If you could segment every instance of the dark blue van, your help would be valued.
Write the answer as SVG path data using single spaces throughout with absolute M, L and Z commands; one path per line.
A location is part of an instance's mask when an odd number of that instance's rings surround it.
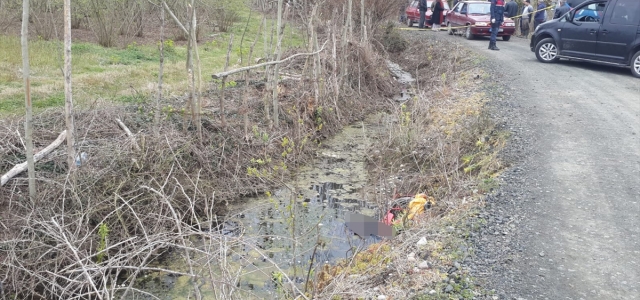
M 530 47 L 540 62 L 547 63 L 556 62 L 560 59 L 580 60 L 584 61 L 630 68 L 633 75 L 640 78 L 640 0 L 587 0 L 576 6 L 568 13 L 564 17 L 543 23 L 536 28 L 530 43 Z

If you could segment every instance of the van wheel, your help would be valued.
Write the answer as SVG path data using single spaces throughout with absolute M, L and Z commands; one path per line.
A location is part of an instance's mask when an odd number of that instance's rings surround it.
M 471 25 L 467 25 L 467 26 L 464 36 L 467 40 L 471 40 L 475 37 L 474 36 L 471 31 Z
M 558 48 L 553 38 L 545 38 L 539 42 L 536 46 L 535 53 L 537 58 L 540 62 L 547 63 L 553 63 L 559 61 L 559 53 Z
M 634 76 L 640 78 L 640 51 L 638 51 L 633 57 L 631 61 L 631 71 Z
M 408 27 L 412 27 L 413 26 L 413 22 L 408 16 L 407 19 L 406 23 Z
M 447 30 L 449 35 L 454 35 L 454 29 L 453 31 L 452 26 L 450 22 L 448 22 L 447 25 Z
M 509 41 L 511 37 L 510 35 L 506 35 L 502 37 L 503 41 Z

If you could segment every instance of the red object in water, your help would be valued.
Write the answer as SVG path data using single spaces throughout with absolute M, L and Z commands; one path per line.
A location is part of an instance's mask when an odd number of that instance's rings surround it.
M 384 218 L 383 222 L 387 225 L 391 225 L 395 216 L 394 216 L 389 210 Z
M 396 213 L 402 210 L 403 209 L 399 207 L 395 207 L 388 210 L 383 219 L 383 223 L 390 226 L 398 222 L 396 221 L 398 220 L 393 220 L 396 218 L 396 214 L 394 214 L 394 212 Z

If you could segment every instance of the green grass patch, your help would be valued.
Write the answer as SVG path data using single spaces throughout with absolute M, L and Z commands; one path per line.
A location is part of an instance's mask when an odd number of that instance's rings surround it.
M 122 95 L 115 98 L 113 99 L 117 102 L 128 104 L 140 104 L 144 103 L 149 99 L 146 96 L 138 94 L 134 94 L 132 95 Z
M 36 108 L 40 109 L 52 107 L 63 106 L 65 101 L 65 98 L 64 93 L 55 93 L 57 94 L 49 95 L 42 95 L 35 97 L 37 98 L 32 99 L 33 103 L 33 107 Z
M 24 109 L 25 105 L 24 103 L 25 103 L 24 97 L 25 96 L 19 95 L 23 97 L 19 97 L 16 95 L 13 97 L 2 99 L 0 101 L 0 113 L 5 113 L 16 112 Z
M 32 94 L 32 106 L 34 110 L 38 110 L 52 107 L 56 107 L 63 106 L 65 100 L 64 93 L 57 92 L 53 94 Z M 24 113 L 25 103 L 24 95 L 22 94 L 20 95 L 14 95 L 13 97 L 2 99 L 0 101 L 0 115 L 4 114 L 13 113 Z

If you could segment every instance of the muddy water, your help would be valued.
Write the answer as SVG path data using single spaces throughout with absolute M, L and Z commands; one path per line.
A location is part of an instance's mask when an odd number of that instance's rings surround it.
M 366 186 L 365 156 L 370 147 L 373 135 L 381 129 L 376 126 L 381 117 L 377 116 L 347 127 L 331 140 L 324 142 L 315 159 L 302 168 L 296 178 L 268 196 L 244 199 L 236 203 L 243 203 L 232 208 L 233 216 L 221 230 L 232 239 L 242 238 L 243 242 L 237 244 L 228 251 L 229 267 L 241 274 L 236 293 L 241 299 L 252 298 L 273 299 L 281 297 L 276 283 L 272 278 L 282 270 L 295 282 L 300 290 L 304 290 L 304 284 L 311 261 L 315 267 L 349 257 L 355 249 L 364 247 L 380 239 L 374 236 L 360 238 L 345 227 L 345 212 L 357 212 L 376 217 L 375 188 Z M 186 299 L 194 290 L 189 278 L 157 274 L 154 278 L 143 283 L 143 289 L 166 299 Z M 185 270 L 184 261 L 178 257 L 168 260 L 164 268 Z M 206 278 L 202 278 L 201 288 L 204 299 L 213 299 L 214 295 Z M 200 274 L 209 274 L 207 270 Z

